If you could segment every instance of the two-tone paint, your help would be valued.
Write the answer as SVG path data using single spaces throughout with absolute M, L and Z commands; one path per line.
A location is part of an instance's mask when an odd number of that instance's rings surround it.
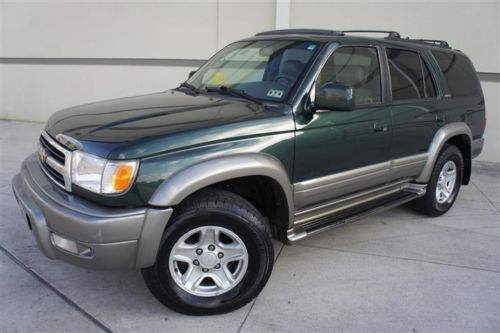
M 321 48 L 294 91 L 280 104 L 250 102 L 239 98 L 213 93 L 195 93 L 180 89 L 89 104 L 56 112 L 47 122 L 46 133 L 70 150 L 77 148 L 108 159 L 139 159 L 140 165 L 134 185 L 126 193 L 116 196 L 97 195 L 76 186 L 68 193 L 49 182 L 36 180 L 40 176 L 35 156 L 26 160 L 21 175 L 16 177 L 13 184 L 16 195 L 38 231 L 38 238 L 49 257 L 71 257 L 75 263 L 90 267 L 89 258 L 74 258 L 65 253 L 58 254 L 49 235 L 51 229 L 100 250 L 99 264 L 106 267 L 106 260 L 122 252 L 120 266 L 145 267 L 154 260 L 162 232 L 176 206 L 191 194 L 205 187 L 231 179 L 252 176 L 268 177 L 278 184 L 286 207 L 286 225 L 283 230 L 291 241 L 322 229 L 323 225 L 308 232 L 307 226 L 331 214 L 402 191 L 409 194 L 384 206 L 391 207 L 423 194 L 441 147 L 450 140 L 459 145 L 465 158 L 465 184 L 470 174 L 470 159 L 481 152 L 485 120 L 483 95 L 462 99 L 449 98 L 442 76 L 427 46 L 389 40 L 339 36 L 287 36 L 258 36 L 250 39 L 286 39 L 315 40 Z M 310 107 L 314 100 L 314 83 L 326 60 L 337 48 L 347 46 L 375 47 L 379 56 L 381 74 L 382 100 L 378 103 L 357 108 L 350 112 L 319 110 L 312 112 Z M 431 99 L 399 102 L 392 102 L 385 47 L 417 50 L 426 62 L 436 83 L 437 96 Z M 90 214 L 63 206 L 63 202 L 77 202 L 80 207 L 90 207 Z M 63 221 L 72 221 L 76 229 L 70 229 L 61 222 L 45 222 L 46 216 Z M 118 226 L 121 220 L 130 221 Z M 113 227 L 120 232 L 113 235 Z

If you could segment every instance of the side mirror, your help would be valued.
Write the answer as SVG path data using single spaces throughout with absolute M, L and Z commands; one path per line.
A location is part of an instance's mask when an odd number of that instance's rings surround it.
M 321 109 L 325 109 L 335 111 L 350 111 L 354 109 L 354 91 L 352 86 L 342 84 L 326 83 L 317 90 L 315 94 L 315 99 L 313 105 L 313 110 Z
M 192 71 L 188 74 L 188 78 L 190 78 L 198 71 L 195 70 L 193 71 Z

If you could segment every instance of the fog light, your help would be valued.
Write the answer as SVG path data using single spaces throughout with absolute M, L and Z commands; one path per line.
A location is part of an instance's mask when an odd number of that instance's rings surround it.
M 56 234 L 52 233 L 51 236 L 53 244 L 57 247 L 63 250 L 80 256 L 86 259 L 90 259 L 93 257 L 93 253 L 92 249 L 81 245 L 74 241 L 60 236 Z
M 79 254 L 77 243 L 75 241 L 67 239 L 53 233 L 51 234 L 52 238 L 53 244 L 58 247 L 64 250 L 75 254 Z

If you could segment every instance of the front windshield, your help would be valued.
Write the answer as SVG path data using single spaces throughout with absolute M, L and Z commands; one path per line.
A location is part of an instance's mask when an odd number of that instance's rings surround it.
M 315 53 L 319 48 L 319 44 L 314 42 L 276 40 L 260 40 L 233 43 L 222 50 L 197 71 L 186 83 L 199 90 L 205 89 L 209 91 L 213 88 L 227 87 L 241 91 L 248 95 L 260 99 L 280 102 L 284 100 L 297 83 Z

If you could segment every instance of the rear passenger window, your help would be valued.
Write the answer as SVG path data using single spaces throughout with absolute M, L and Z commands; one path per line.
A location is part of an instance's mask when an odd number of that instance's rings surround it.
M 316 84 L 318 90 L 324 83 L 339 83 L 353 86 L 355 103 L 357 105 L 363 105 L 381 102 L 381 96 L 380 71 L 377 50 L 371 47 L 341 47 L 334 52 L 327 61 L 321 71 L 317 79 Z
M 423 65 L 424 77 L 424 81 L 426 97 L 430 98 L 431 97 L 435 97 L 436 95 L 436 89 L 434 81 L 425 61 L 421 60 Z
M 466 56 L 449 52 L 435 51 L 431 51 L 439 66 L 446 80 L 449 91 L 453 97 L 473 96 L 478 94 L 480 92 L 478 79 L 474 68 L 471 62 Z
M 398 49 L 387 49 L 387 54 L 391 81 L 392 99 L 395 100 L 420 99 L 424 98 L 435 97 L 436 95 L 435 85 L 429 70 L 417 52 Z

